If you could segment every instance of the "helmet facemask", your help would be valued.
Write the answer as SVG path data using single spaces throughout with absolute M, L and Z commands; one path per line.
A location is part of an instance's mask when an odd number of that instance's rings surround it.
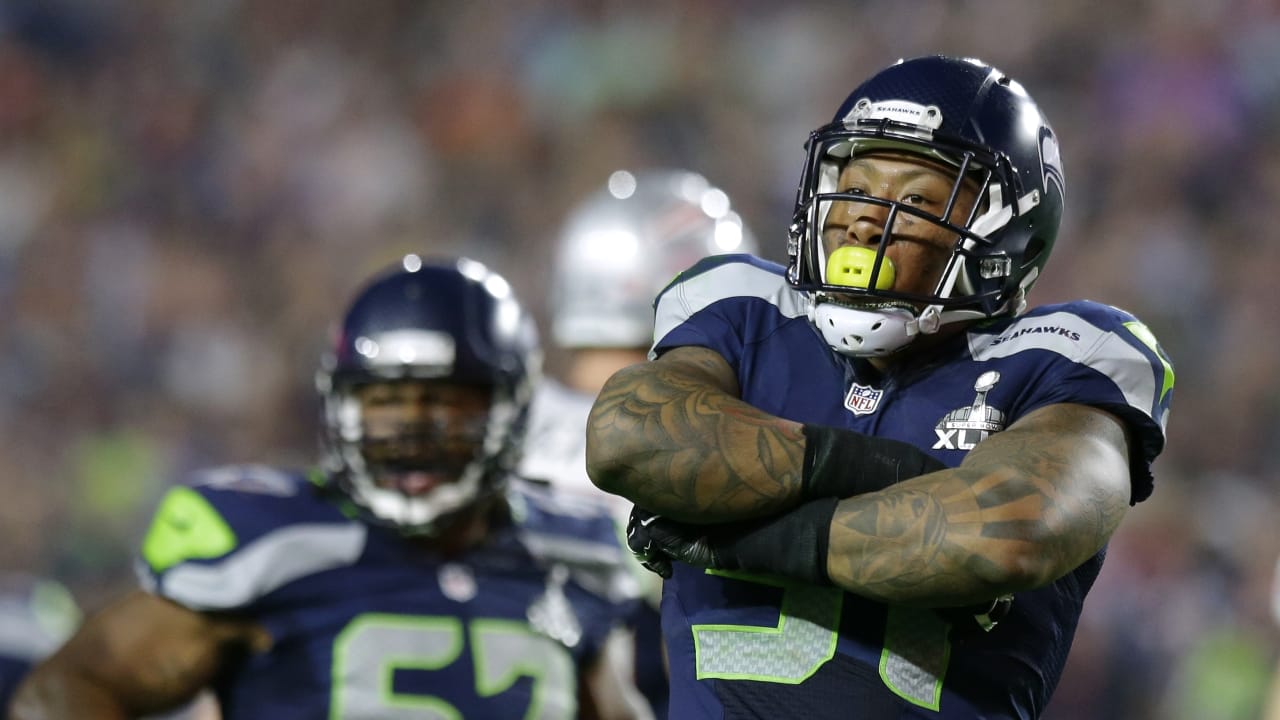
M 343 491 L 375 522 L 395 527 L 406 534 L 437 536 L 462 512 L 499 489 L 519 439 L 523 418 L 519 404 L 508 389 L 467 387 L 439 381 L 424 380 L 368 381 L 338 381 L 330 391 L 323 394 L 326 425 L 327 467 Z M 420 411 L 405 410 L 417 403 Z
M 791 228 L 788 277 L 794 286 L 812 295 L 811 319 L 836 351 L 853 356 L 879 356 L 892 354 L 923 334 L 932 334 L 948 323 L 1022 311 L 1025 286 L 1035 277 L 1033 271 L 1021 285 L 1013 279 L 1019 261 L 991 239 L 1038 202 L 1038 192 L 1021 193 L 1017 175 L 1007 158 L 983 147 L 947 137 L 925 124 L 902 123 L 885 117 L 864 120 L 857 117 L 816 130 L 810 137 L 805 172 L 798 194 L 796 217 Z M 842 192 L 836 183 L 847 162 L 873 154 L 915 158 L 947 169 L 955 177 L 942 210 L 936 214 L 898 200 L 874 197 L 871 193 Z M 930 288 L 905 288 L 893 279 L 894 270 L 885 253 L 896 242 L 907 242 L 924 232 L 933 238 L 950 238 L 950 253 Z M 824 233 L 830 213 L 840 202 L 883 208 L 883 226 L 880 237 L 855 254 Z M 967 184 L 976 199 L 966 205 L 960 202 Z

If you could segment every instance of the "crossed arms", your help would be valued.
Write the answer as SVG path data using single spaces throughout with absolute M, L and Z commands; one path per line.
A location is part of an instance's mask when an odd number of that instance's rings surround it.
M 1106 411 L 1081 405 L 1061 404 L 1041 408 L 979 444 L 958 467 L 931 473 L 840 501 L 830 523 L 826 572 L 832 583 L 848 591 L 883 602 L 929 606 L 981 603 L 1003 594 L 1044 586 L 1074 569 L 1102 548 L 1116 528 L 1130 503 L 1129 444 L 1124 424 Z M 597 486 L 670 519 L 699 524 L 722 523 L 785 513 L 802 503 L 805 439 L 800 424 L 767 414 L 741 401 L 734 371 L 720 355 L 706 348 L 683 347 L 619 372 L 603 387 L 590 416 L 587 438 L 587 469 Z

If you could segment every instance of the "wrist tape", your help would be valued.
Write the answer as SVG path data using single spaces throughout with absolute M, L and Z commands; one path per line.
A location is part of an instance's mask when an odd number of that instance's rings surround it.
M 884 489 L 900 481 L 946 468 L 947 466 L 909 443 L 890 439 L 874 437 L 849 430 L 806 423 L 802 429 L 806 439 L 801 495 L 804 500 L 828 497 L 844 498 Z

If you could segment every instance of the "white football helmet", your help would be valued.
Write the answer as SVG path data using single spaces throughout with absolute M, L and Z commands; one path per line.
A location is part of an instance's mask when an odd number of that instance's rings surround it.
M 562 228 L 552 284 L 551 319 L 553 340 L 565 348 L 645 348 L 652 342 L 654 298 L 676 275 L 704 256 L 728 253 L 756 253 L 755 239 L 731 206 L 728 196 L 697 173 L 684 170 L 618 171 L 611 175 L 606 186 L 582 201 L 570 214 Z

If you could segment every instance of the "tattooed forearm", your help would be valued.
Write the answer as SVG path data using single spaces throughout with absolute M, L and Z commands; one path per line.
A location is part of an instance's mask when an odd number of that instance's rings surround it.
M 588 426 L 588 470 L 594 482 L 604 490 L 625 497 L 646 508 L 674 519 L 705 523 L 734 520 L 779 512 L 796 504 L 804 452 L 804 441 L 800 425 L 759 411 L 736 398 L 736 382 L 723 360 L 708 350 L 682 349 L 679 360 L 641 364 L 615 374 L 597 398 Z
M 977 446 L 960 467 L 907 481 L 886 490 L 841 501 L 831 527 L 828 571 L 834 583 L 855 593 L 888 602 L 928 605 L 960 605 L 985 601 L 1004 593 L 1042 586 L 1072 570 L 1099 550 L 1117 527 L 1128 504 L 1129 486 L 1124 433 L 1117 421 L 1098 410 L 1062 405 L 1043 410 Z

